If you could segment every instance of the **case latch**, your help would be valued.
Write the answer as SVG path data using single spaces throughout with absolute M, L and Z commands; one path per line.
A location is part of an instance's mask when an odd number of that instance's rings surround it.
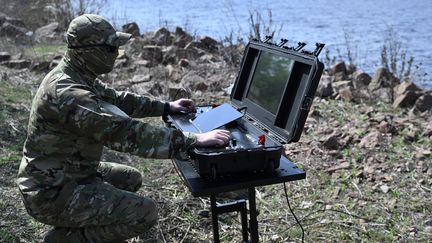
M 301 109 L 306 111 L 310 111 L 309 110 L 311 106 L 313 101 L 313 97 L 305 96 L 304 100 L 303 101 Z

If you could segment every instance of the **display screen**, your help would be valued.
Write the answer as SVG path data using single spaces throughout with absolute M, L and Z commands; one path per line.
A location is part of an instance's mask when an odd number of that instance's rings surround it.
M 260 56 L 246 97 L 253 102 L 275 115 L 276 115 L 280 101 L 281 101 L 284 91 L 286 85 L 293 66 L 294 61 L 292 59 L 267 52 L 262 52 Z

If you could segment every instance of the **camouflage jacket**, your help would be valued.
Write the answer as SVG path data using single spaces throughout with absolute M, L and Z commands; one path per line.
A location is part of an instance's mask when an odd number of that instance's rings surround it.
M 22 193 L 35 193 L 43 189 L 60 188 L 71 180 L 80 181 L 95 177 L 101 156 L 103 145 L 118 151 L 128 152 L 135 155 L 152 158 L 170 158 L 176 151 L 186 148 L 195 142 L 196 138 L 193 134 L 184 134 L 178 130 L 162 126 L 154 126 L 132 118 L 162 115 L 165 103 L 160 101 L 126 92 L 119 92 L 107 87 L 96 79 L 82 74 L 68 59 L 64 58 L 59 65 L 44 78 L 33 100 L 28 127 L 28 132 L 23 151 L 23 157 L 20 165 L 17 182 Z

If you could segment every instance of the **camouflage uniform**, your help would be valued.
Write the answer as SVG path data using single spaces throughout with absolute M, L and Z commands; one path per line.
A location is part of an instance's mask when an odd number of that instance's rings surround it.
M 46 242 L 109 242 L 128 239 L 148 230 L 157 220 L 157 211 L 154 201 L 134 193 L 140 187 L 142 178 L 139 171 L 128 166 L 111 163 L 100 162 L 103 145 L 115 150 L 150 158 L 171 158 L 178 150 L 186 149 L 196 141 L 196 136 L 162 126 L 155 126 L 133 119 L 148 116 L 161 116 L 167 108 L 167 103 L 126 92 L 119 92 L 107 87 L 96 79 L 97 75 L 111 71 L 114 61 L 118 54 L 117 47 L 123 44 L 131 37 L 127 34 L 116 31 L 107 21 L 96 15 L 84 15 L 72 20 L 68 30 L 68 44 L 69 48 L 60 64 L 44 78 L 34 98 L 30 115 L 27 138 L 24 147 L 17 182 L 24 199 L 28 213 L 40 222 L 55 226 L 45 237 Z

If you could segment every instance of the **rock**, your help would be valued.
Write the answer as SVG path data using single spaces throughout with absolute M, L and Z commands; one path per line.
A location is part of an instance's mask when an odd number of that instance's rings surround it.
M 136 61 L 132 64 L 135 64 L 137 66 L 152 67 L 153 65 L 151 61 L 147 60 L 139 60 L 137 61 Z
M 134 37 L 136 37 L 140 36 L 140 30 L 138 25 L 134 22 L 130 23 L 128 23 L 122 26 L 122 31 L 130 34 Z
M 7 52 L 0 52 L 0 62 L 7 61 L 11 59 L 11 55 Z
M 339 138 L 334 134 L 332 134 L 328 136 L 322 141 L 322 144 L 325 148 L 330 149 L 338 149 L 340 147 Z
M 129 61 L 127 59 L 123 58 L 121 59 L 117 58 L 115 61 L 114 67 L 117 68 L 123 68 L 128 66 L 129 65 Z
M 186 33 L 186 31 L 185 33 L 181 27 L 176 27 L 175 34 L 175 36 L 174 45 L 178 47 L 183 48 L 189 43 L 193 41 L 193 37 Z
M 171 38 L 171 34 L 169 30 L 167 28 L 163 27 L 162 27 L 155 31 L 153 38 L 156 43 L 155 44 L 157 45 L 168 46 L 172 44 L 173 40 L 173 38 Z
M 181 79 L 181 83 L 185 84 L 189 84 L 190 85 L 188 86 L 193 88 L 195 84 L 201 83 L 205 83 L 205 79 L 200 76 L 192 72 L 189 72 Z
M 145 43 L 142 38 L 134 38 L 130 40 L 129 40 L 124 47 L 125 53 L 126 56 L 133 59 L 138 59 L 142 49 L 145 44 Z
M 414 109 L 421 112 L 430 111 L 432 110 L 432 94 L 430 93 L 426 93 L 424 94 L 418 98 L 414 104 Z
M 200 83 L 195 83 L 193 86 L 193 90 L 196 91 L 203 91 L 201 92 L 207 91 L 209 86 L 204 82 L 198 82 Z
M 341 98 L 346 101 L 352 101 L 354 98 L 352 91 L 352 88 L 350 87 L 345 87 L 347 88 L 343 88 L 338 91 L 340 92 L 338 92 Z
M 331 96 L 333 93 L 333 89 L 331 81 L 331 77 L 326 75 L 323 75 L 321 78 L 317 88 L 316 95 L 322 98 L 325 98 Z
M 209 210 L 199 210 L 197 214 L 202 217 L 208 218 L 210 215 L 210 214 Z
M 352 76 L 353 76 L 353 83 L 355 88 L 359 88 L 360 87 L 369 85 L 371 81 L 371 76 L 362 70 L 358 70 L 354 72 Z
M 219 61 L 215 55 L 210 54 L 206 54 L 199 57 L 199 61 L 203 63 L 212 63 L 217 62 Z
M 432 136 L 432 121 L 431 119 L 428 123 L 428 126 L 427 124 L 426 128 L 424 132 L 424 135 L 429 137 Z
M 388 193 L 390 189 L 387 185 L 383 184 L 385 185 L 381 185 L 380 188 L 380 190 L 384 193 Z
M 376 90 L 372 91 L 372 94 L 373 98 L 381 100 L 381 101 L 389 103 L 394 101 L 393 95 L 393 91 L 392 88 L 388 87 L 389 88 L 380 88 Z
M 0 27 L 0 36 L 3 37 L 18 38 L 26 36 L 27 31 L 28 30 L 23 27 L 16 26 L 8 22 L 4 22 Z
M 157 46 L 150 45 L 148 46 L 143 46 L 140 56 L 142 59 L 158 63 L 161 63 L 163 59 L 163 56 L 161 47 Z
M 189 60 L 187 59 L 182 58 L 181 60 L 180 58 L 179 65 L 179 66 L 183 67 L 187 67 L 189 64 Z
M 399 108 L 408 107 L 412 107 L 421 94 L 420 92 L 410 91 L 406 91 L 406 92 L 396 97 L 393 103 L 393 107 L 396 108 L 401 107 Z
M 38 43 L 62 43 L 65 41 L 65 37 L 63 36 L 63 32 L 60 28 L 60 26 L 58 22 L 54 22 L 39 28 L 35 30 L 33 37 L 35 42 Z
M 346 66 L 344 61 L 340 61 L 340 62 L 334 65 L 331 69 L 331 72 L 334 76 L 337 73 L 343 73 L 343 75 L 345 75 L 347 70 Z
M 23 60 L 22 59 L 18 60 L 11 60 L 2 62 L 1 64 L 6 66 L 10 68 L 19 69 L 29 68 L 31 64 L 31 62 L 27 60 Z
M 384 87 L 388 87 L 392 88 L 397 85 L 399 81 L 390 71 L 385 68 L 378 68 L 376 71 L 374 76 L 368 86 L 370 90 L 377 90 Z
M 381 121 L 381 122 L 377 127 L 378 131 L 382 133 L 392 133 L 395 129 L 391 124 L 386 121 Z
M 190 98 L 191 96 L 191 90 L 181 87 L 170 87 L 169 90 L 169 96 L 170 100 L 176 100 L 182 98 Z
M 217 50 L 217 48 L 218 42 L 212 38 L 207 36 L 203 36 L 199 39 L 200 47 L 201 48 L 211 52 Z
M 176 46 L 168 46 L 162 50 L 163 56 L 163 63 L 164 65 L 173 64 L 177 62 L 177 57 L 178 59 L 177 53 L 176 55 L 178 47 Z
M 347 79 L 347 77 L 346 73 L 342 72 L 338 72 L 338 73 L 333 74 L 334 81 L 343 81 Z
M 362 139 L 359 144 L 360 147 L 371 149 L 372 148 L 379 147 L 383 139 L 381 135 L 378 131 L 375 131 L 371 132 L 364 137 Z
M 341 81 L 333 82 L 332 84 L 333 88 L 337 91 L 341 89 L 349 87 L 353 87 L 352 82 L 348 80 L 343 80 L 345 81 Z
M 340 170 L 345 169 L 349 169 L 351 166 L 349 162 L 341 162 L 343 163 L 334 166 L 326 170 L 326 171 L 330 173 Z
M 151 80 L 152 76 L 149 74 L 144 74 L 146 75 L 140 74 L 136 75 L 132 78 L 132 83 L 134 84 L 148 82 Z
M 48 71 L 50 66 L 50 62 L 48 61 L 41 61 L 36 63 L 35 63 L 31 66 L 30 70 L 33 71 L 40 72 L 44 72 Z
M 405 81 L 401 83 L 394 88 L 394 97 L 398 97 L 398 96 L 403 94 L 409 91 L 420 91 L 420 90 L 414 83 Z

